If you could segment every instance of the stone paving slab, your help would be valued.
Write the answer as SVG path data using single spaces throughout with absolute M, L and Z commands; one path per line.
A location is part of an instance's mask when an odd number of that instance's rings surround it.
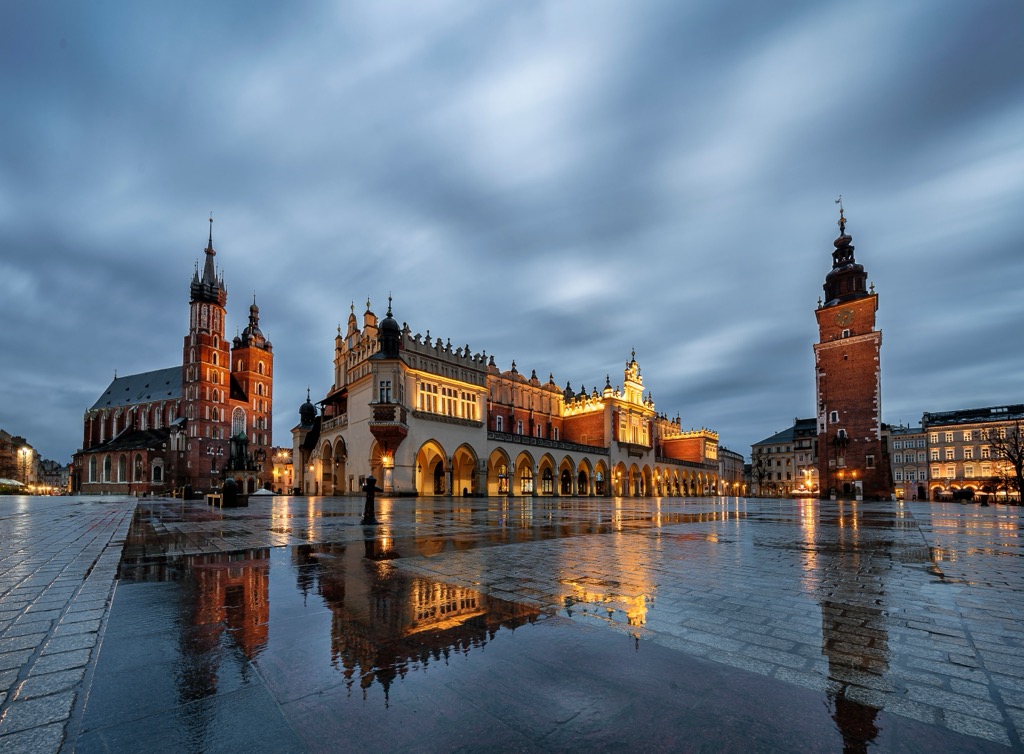
M 68 722 L 83 703 L 87 671 L 99 638 L 100 623 L 109 606 L 121 551 L 137 501 L 133 498 L 108 499 L 0 497 L 0 653 L 0 752 L 57 752 L 64 743 Z

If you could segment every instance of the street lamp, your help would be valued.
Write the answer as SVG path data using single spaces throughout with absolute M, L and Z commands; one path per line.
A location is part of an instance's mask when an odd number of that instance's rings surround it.
M 31 448 L 25 446 L 19 449 L 19 455 L 21 459 L 22 471 L 22 481 L 27 487 L 28 481 L 28 473 L 29 459 L 31 452 Z

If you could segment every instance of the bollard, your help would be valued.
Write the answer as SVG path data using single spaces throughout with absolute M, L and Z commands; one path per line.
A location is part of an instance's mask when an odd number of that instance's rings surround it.
M 365 500 L 363 517 L 361 521 L 361 525 L 377 525 L 378 523 L 375 517 L 374 503 L 375 493 L 385 491 L 376 486 L 376 480 L 374 476 L 370 475 L 366 479 L 363 489 L 366 495 Z

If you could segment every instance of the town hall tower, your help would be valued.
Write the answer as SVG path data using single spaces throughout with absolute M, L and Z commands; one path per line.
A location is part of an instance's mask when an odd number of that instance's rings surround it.
M 878 298 L 873 285 L 867 286 L 867 272 L 855 261 L 851 235 L 846 234 L 846 220 L 840 207 L 840 235 L 834 242 L 833 265 L 824 282 L 824 303 L 820 298 L 816 314 L 819 330 L 819 342 L 814 345 L 816 378 L 819 480 L 822 498 L 832 493 L 840 497 L 876 499 L 890 496 L 889 465 L 881 432 L 880 349 L 883 335 L 875 326 Z

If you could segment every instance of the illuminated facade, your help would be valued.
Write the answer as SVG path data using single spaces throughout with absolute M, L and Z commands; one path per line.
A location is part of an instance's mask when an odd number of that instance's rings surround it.
M 264 485 L 263 464 L 271 445 L 274 349 L 259 327 L 259 309 L 254 300 L 249 309 L 249 324 L 232 341 L 225 336 L 227 291 L 222 276 L 215 270 L 211 228 L 202 274 L 197 267 L 190 286 L 189 329 L 183 341 L 182 362 L 179 366 L 116 378 L 84 416 L 83 447 L 74 458 L 73 491 L 85 494 L 155 494 L 188 487 L 197 492 L 214 490 L 228 474 L 237 481 L 243 491 L 250 492 Z
M 753 445 L 751 449 L 753 481 L 757 495 L 794 496 L 805 496 L 818 494 L 819 488 L 817 462 L 817 444 L 816 421 L 813 417 L 808 419 L 795 419 L 792 426 Z
M 625 364 L 622 387 L 613 387 L 608 376 L 602 389 L 558 388 L 551 375 L 546 382 L 521 374 L 514 363 L 504 373 L 486 353 L 472 353 L 468 345 L 458 347 L 398 325 L 390 310 L 380 323 L 368 304 L 360 327 L 353 307 L 344 333 L 339 329 L 334 346 L 334 384 L 322 401 L 319 415 L 308 399 L 300 410 L 300 423 L 292 430 L 296 489 L 303 494 L 357 494 L 370 473 L 387 494 L 501 496 L 625 496 L 710 495 L 718 492 L 718 436 L 709 429 L 683 430 L 679 421 L 658 413 L 634 355 Z
M 1024 404 L 974 409 L 923 413 L 921 431 L 927 441 L 928 491 L 932 500 L 971 499 L 1019 500 L 1015 469 L 1005 453 L 1000 453 L 1000 447 L 1006 448 L 1010 457 L 1021 457 L 1024 434 Z

